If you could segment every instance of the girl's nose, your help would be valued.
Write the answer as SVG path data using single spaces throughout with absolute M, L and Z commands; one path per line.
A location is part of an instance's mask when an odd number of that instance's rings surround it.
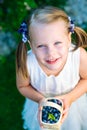
M 52 45 L 52 47 L 48 47 L 47 54 L 48 52 L 48 56 L 54 56 L 56 52 L 56 47 L 55 49 Z

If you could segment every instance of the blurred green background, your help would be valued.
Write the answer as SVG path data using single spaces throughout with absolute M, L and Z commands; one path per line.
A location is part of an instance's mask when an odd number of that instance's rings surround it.
M 18 27 L 19 29 L 20 24 L 23 20 L 27 18 L 27 17 L 30 13 L 32 9 L 45 5 L 51 5 L 59 7 L 65 10 L 65 8 L 64 8 L 67 4 L 67 0 L 66 1 L 62 0 L 17 0 L 11 0 L 13 1 L 7 0 L 0 0 L 0 130 L 23 130 L 22 126 L 23 124 L 23 122 L 21 118 L 21 112 L 23 108 L 24 101 L 24 97 L 22 96 L 21 96 L 16 87 L 16 83 L 15 64 L 15 59 L 16 47 L 20 40 L 19 34 L 17 32 Z M 86 30 L 87 28 L 87 24 L 85 24 L 84 29 Z

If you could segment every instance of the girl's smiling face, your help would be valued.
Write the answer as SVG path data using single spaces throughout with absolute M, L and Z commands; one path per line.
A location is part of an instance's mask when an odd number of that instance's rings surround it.
M 39 64 L 43 70 L 47 75 L 54 74 L 56 75 L 57 74 L 61 71 L 66 62 L 68 54 L 69 47 L 71 42 L 71 33 L 68 33 L 68 31 L 67 27 L 66 27 L 64 22 L 61 20 L 51 23 L 48 24 L 36 23 L 30 26 L 30 35 L 31 41 L 30 45 L 32 49 L 33 53 L 34 53 L 37 59 Z

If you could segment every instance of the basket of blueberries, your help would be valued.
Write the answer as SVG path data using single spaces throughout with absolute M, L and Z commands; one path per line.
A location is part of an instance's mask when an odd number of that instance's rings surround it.
M 46 98 L 43 100 L 42 101 L 40 104 L 41 108 L 42 108 L 40 112 L 40 121 L 44 128 L 53 129 L 59 128 L 61 123 L 60 123 L 62 116 L 63 108 L 63 104 L 62 100 L 58 99 L 54 97 L 50 98 L 52 97 L 48 98 Z

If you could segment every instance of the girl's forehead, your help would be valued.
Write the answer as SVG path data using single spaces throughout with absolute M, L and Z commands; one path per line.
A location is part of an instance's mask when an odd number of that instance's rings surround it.
M 32 27 L 31 25 L 30 32 L 30 37 L 33 42 L 42 42 L 40 41 L 45 42 L 50 42 L 58 40 L 60 40 L 66 37 L 66 31 L 67 33 L 66 28 L 66 26 L 64 22 L 62 21 L 57 21 L 52 23 L 46 24 L 38 23 L 33 25 Z
M 66 29 L 66 24 L 63 20 L 59 20 L 51 23 L 42 23 L 36 22 L 30 25 L 30 27 L 29 31 L 32 33 L 37 31 L 41 31 L 40 32 L 44 30 L 44 31 L 48 31 L 51 30 L 49 31 L 53 30 L 57 30 L 62 29 L 62 31 Z

